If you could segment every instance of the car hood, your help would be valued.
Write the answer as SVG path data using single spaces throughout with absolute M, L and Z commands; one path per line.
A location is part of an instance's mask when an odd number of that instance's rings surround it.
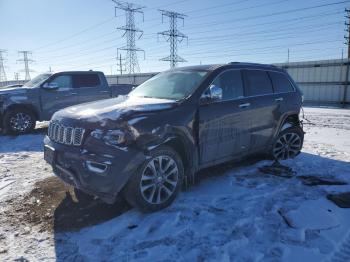
M 172 108 L 177 105 L 177 101 L 163 99 L 120 96 L 119 97 L 110 99 L 95 101 L 97 102 L 91 102 L 69 107 L 60 111 L 56 112 L 52 118 L 55 121 L 60 121 L 67 119 L 79 120 L 79 122 L 99 123 L 101 126 L 105 126 L 107 122 L 121 120 L 125 118 L 129 119 L 134 115 L 140 113 L 153 112 Z
M 11 88 L 0 88 L 0 95 L 5 95 L 18 94 L 22 94 L 27 92 L 28 90 L 27 88 L 19 87 L 15 87 Z

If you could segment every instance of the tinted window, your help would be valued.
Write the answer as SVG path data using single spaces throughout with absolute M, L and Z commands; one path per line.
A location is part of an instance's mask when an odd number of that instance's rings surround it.
M 267 73 L 267 72 L 260 70 L 245 70 L 244 73 L 245 83 L 247 91 L 247 95 L 250 96 L 269 94 L 273 93 L 273 91 L 271 81 Z
M 241 72 L 240 70 L 229 70 L 222 73 L 213 81 L 212 85 L 216 85 L 216 86 L 221 88 L 223 93 L 222 100 L 228 100 L 242 97 L 244 96 L 243 91 L 243 85 L 242 81 Z
M 73 76 L 74 82 L 74 86 L 75 88 L 88 87 L 95 87 L 100 85 L 100 81 L 98 75 L 96 74 L 82 74 L 80 75 L 78 74 Z
M 60 75 L 49 81 L 51 82 L 48 83 L 54 83 L 58 85 L 58 88 L 71 88 L 72 86 L 72 81 L 71 76 L 67 75 Z
M 269 74 L 271 78 L 275 93 L 288 92 L 294 91 L 294 89 L 292 85 L 285 74 L 280 73 L 276 72 L 269 72 Z

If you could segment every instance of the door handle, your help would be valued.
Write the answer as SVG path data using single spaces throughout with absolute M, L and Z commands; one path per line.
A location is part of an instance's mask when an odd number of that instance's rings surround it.
M 71 95 L 77 95 L 77 93 L 71 93 Z
M 109 91 L 100 91 L 100 93 L 109 93 Z
M 245 104 L 241 104 L 240 103 L 239 108 L 246 108 L 250 106 L 250 103 L 243 103 Z
M 280 102 L 284 100 L 283 99 L 281 96 L 280 98 L 276 98 L 275 100 L 276 102 Z

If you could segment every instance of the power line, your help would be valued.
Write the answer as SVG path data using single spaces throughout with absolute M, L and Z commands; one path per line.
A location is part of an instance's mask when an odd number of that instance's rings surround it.
M 33 53 L 29 51 L 18 51 L 18 54 L 23 55 L 23 59 L 18 59 L 17 61 L 23 62 L 24 64 L 25 80 L 29 80 L 31 79 L 30 74 L 29 63 L 34 62 L 34 60 L 30 59 L 29 59 L 28 55 Z
M 296 21 L 299 19 L 306 19 L 309 17 L 323 16 L 323 14 L 319 14 L 321 15 L 311 16 L 306 16 L 298 18 L 298 17 L 292 19 L 286 20 L 279 20 L 274 22 L 274 21 L 266 23 L 259 23 L 258 25 L 254 25 L 254 27 L 266 24 L 270 24 L 277 23 L 279 24 L 286 21 Z M 215 22 L 217 23 L 209 24 L 215 26 L 221 26 L 219 25 L 224 23 L 219 23 Z M 202 31 L 200 32 L 196 31 L 195 33 L 204 33 L 209 31 L 207 29 L 206 31 Z M 83 43 L 91 43 L 89 42 L 91 41 L 87 40 Z M 249 25 L 247 26 L 246 26 L 243 28 L 251 27 L 253 26 Z M 216 6 L 216 7 L 225 6 L 227 5 L 218 5 L 220 6 Z M 193 10 L 189 12 L 192 12 L 196 10 Z M 324 13 L 324 15 L 327 15 L 327 13 Z M 78 46 L 79 44 L 80 43 L 75 44 Z M 197 9 L 200 10 L 205 10 L 203 9 Z M 240 2 L 234 2 L 236 3 L 234 4 L 238 3 Z M 333 14 L 337 14 L 335 13 L 330 13 Z M 148 39 L 152 39 L 150 38 L 145 38 Z M 232 4 L 234 3 L 230 3 L 230 5 Z M 258 17 L 262 17 L 264 16 L 260 16 Z M 232 21 L 228 21 L 229 23 Z M 202 27 L 202 23 L 200 26 Z M 65 47 L 69 47 L 71 46 L 67 46 Z M 191 28 L 191 27 L 192 26 L 188 27 Z M 149 35 L 147 34 L 146 34 L 144 35 Z M 99 37 L 98 37 L 99 39 L 101 38 Z M 59 56 L 57 57 L 62 57 L 60 56 Z M 243 1 L 242 1 L 241 2 L 245 2 Z M 206 7 L 205 9 L 207 9 Z M 217 31 L 216 29 L 215 31 Z M 193 26 L 192 27 L 193 29 Z
M 85 54 L 80 52 L 92 50 L 86 54 L 98 52 L 106 49 L 101 49 L 101 45 L 105 43 L 109 43 L 114 42 L 119 39 L 114 38 L 96 42 L 92 47 L 82 49 L 79 43 L 73 44 L 80 48 L 78 50 L 70 53 L 66 53 L 62 55 L 56 55 L 52 56 L 48 59 L 40 60 L 42 62 L 50 61 L 54 58 L 59 58 L 62 62 L 62 57 L 74 57 L 77 55 L 77 51 L 79 51 L 78 57 Z M 293 22 L 293 27 L 291 28 L 294 32 L 295 28 L 295 23 L 306 19 L 310 20 L 319 19 L 320 16 L 323 17 L 331 15 L 338 14 L 342 13 L 342 10 L 337 12 L 328 13 L 323 13 L 316 15 L 312 16 L 308 16 L 296 17 L 292 19 L 276 20 L 266 23 L 261 23 L 254 25 L 254 29 L 255 28 L 266 25 L 271 24 L 276 24 L 280 25 L 287 22 Z M 200 34 L 214 31 L 212 30 L 205 30 L 203 31 L 196 31 L 195 34 Z M 239 29 L 248 28 L 253 27 L 251 24 L 247 26 L 240 26 Z M 256 32 L 246 33 L 243 35 L 256 35 Z M 148 50 L 159 50 L 158 46 L 153 48 L 148 48 Z M 281 31 L 279 30 L 269 30 L 269 32 L 274 33 Z M 143 37 L 143 39 L 149 40 L 153 39 L 153 37 Z M 91 42 L 90 40 L 86 40 L 83 44 L 90 44 Z M 64 49 L 73 46 L 72 45 L 68 46 L 61 47 Z M 318 25 L 313 25 L 318 28 L 324 24 Z M 191 42 L 196 42 L 198 41 L 193 39 L 193 37 Z M 221 31 L 225 29 L 215 30 L 216 31 Z M 99 39 L 104 35 L 97 37 Z M 282 27 L 284 32 L 285 27 Z M 97 46 L 100 48 L 96 49 L 96 47 Z M 302 26 L 301 29 L 306 26 Z M 261 34 L 261 31 L 257 32 Z M 112 33 L 108 33 L 109 36 Z M 91 40 L 95 39 L 96 37 Z M 103 34 L 106 35 L 108 34 Z M 154 34 L 149 34 L 152 35 Z
M 177 63 L 180 62 L 186 62 L 186 60 L 181 57 L 177 54 L 177 46 L 178 42 L 181 42 L 184 38 L 188 39 L 189 38 L 178 30 L 177 29 L 177 20 L 179 19 L 183 21 L 184 24 L 184 21 L 185 15 L 180 13 L 170 11 L 162 10 L 158 10 L 161 12 L 162 16 L 162 21 L 163 23 L 163 18 L 164 16 L 169 18 L 170 27 L 169 30 L 158 33 L 159 35 L 166 36 L 169 38 L 167 40 L 170 44 L 170 55 L 166 57 L 161 59 L 161 61 L 170 61 L 170 68 L 172 68 L 176 67 Z
M 117 29 L 125 31 L 124 32 L 123 36 L 126 36 L 126 46 L 121 47 L 117 49 L 117 55 L 118 57 L 118 50 L 122 50 L 127 52 L 126 57 L 126 69 L 129 74 L 132 74 L 139 71 L 139 67 L 137 55 L 137 52 L 143 52 L 145 51 L 137 47 L 135 42 L 136 34 L 140 32 L 139 39 L 140 39 L 143 33 L 143 31 L 139 29 L 135 26 L 135 13 L 139 13 L 143 15 L 143 10 L 142 12 L 143 7 L 130 3 L 115 0 L 111 0 L 116 4 L 115 9 L 120 9 L 125 11 L 126 21 L 126 25 Z
M 290 14 L 293 13 L 298 12 L 326 7 L 331 6 L 338 5 L 346 3 L 349 3 L 350 1 L 339 1 L 339 2 L 317 5 L 306 7 L 293 9 L 282 11 L 276 12 L 260 15 L 250 16 L 242 18 L 232 19 L 219 22 L 217 20 L 215 23 L 211 22 L 198 24 L 192 24 L 191 26 L 187 27 L 189 29 L 206 26 L 214 25 L 218 25 L 236 22 L 253 20 L 258 19 L 270 17 L 274 16 Z M 212 16 L 209 14 L 205 16 Z
M 6 53 L 6 50 L 2 49 L 0 49 L 0 82 L 5 82 L 7 81 L 6 72 L 5 74 L 4 63 L 5 59 L 2 55 Z
M 73 34 L 63 38 L 59 40 L 54 41 L 39 47 L 33 50 L 45 49 L 44 48 L 55 45 L 57 44 L 68 40 L 82 34 L 93 29 L 109 22 L 113 20 L 114 18 L 114 16 L 103 21 L 91 26 Z

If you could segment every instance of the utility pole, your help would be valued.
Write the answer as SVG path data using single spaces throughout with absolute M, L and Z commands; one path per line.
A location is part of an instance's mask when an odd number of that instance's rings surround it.
M 345 45 L 346 44 L 348 48 L 348 52 L 347 57 L 349 61 L 350 58 L 350 9 L 345 8 L 346 16 L 344 17 L 348 20 L 345 22 L 347 34 L 347 36 L 344 36 L 344 37 L 346 41 Z M 342 103 L 344 108 L 346 106 L 347 98 L 347 94 L 349 83 L 349 77 L 350 71 L 349 73 L 350 67 L 349 62 L 348 60 L 346 63 L 346 73 L 344 89 L 343 98 Z
M 20 73 L 16 72 L 14 74 L 14 80 L 18 83 L 19 78 L 19 74 Z
M 290 60 L 290 49 L 288 48 L 287 62 L 288 64 Z
M 183 26 L 184 24 L 184 19 L 186 15 L 179 13 L 170 11 L 162 10 L 158 10 L 161 12 L 162 16 L 162 24 L 164 16 L 169 18 L 170 28 L 166 31 L 160 32 L 157 34 L 162 35 L 168 37 L 167 40 L 170 44 L 170 55 L 167 57 L 160 59 L 162 61 L 170 61 L 170 67 L 172 68 L 176 67 L 178 62 L 186 62 L 186 60 L 181 57 L 177 54 L 177 46 L 178 42 L 182 42 L 182 41 L 185 37 L 188 41 L 188 37 L 179 31 L 177 29 L 177 20 L 180 19 L 183 21 Z
M 348 20 L 345 22 L 347 35 L 344 36 L 345 40 L 346 40 L 345 44 L 346 44 L 348 48 L 348 52 L 347 56 L 349 60 L 350 58 L 350 9 L 345 9 L 346 14 L 345 18 Z
M 124 74 L 122 73 L 125 72 L 125 67 L 124 69 L 122 61 L 126 59 L 122 59 L 121 53 L 120 55 L 119 53 L 119 58 L 115 58 L 117 59 L 117 68 L 119 69 L 117 69 L 120 73 L 120 75 Z
M 24 62 L 24 68 L 25 76 L 25 80 L 29 80 L 28 81 L 32 78 L 30 78 L 30 74 L 29 63 L 34 62 L 34 60 L 30 59 L 29 60 L 29 55 L 32 54 L 30 51 L 18 51 L 18 54 L 23 55 L 23 59 L 19 59 L 16 61 L 23 62 Z
M 143 52 L 145 58 L 145 52 L 141 49 L 136 46 L 136 38 L 138 33 L 138 40 L 143 36 L 143 31 L 139 29 L 135 26 L 135 12 L 143 15 L 142 6 L 139 6 L 132 3 L 124 2 L 115 0 L 111 0 L 116 4 L 115 9 L 115 17 L 116 15 L 116 9 L 125 10 L 126 22 L 125 26 L 116 28 L 124 31 L 123 37 L 126 37 L 126 46 L 121 47 L 117 49 L 117 60 L 118 58 L 118 50 L 126 51 L 126 69 L 127 73 L 132 74 L 140 71 L 139 66 L 137 55 L 137 52 Z
M 4 54 L 6 53 L 6 50 L 0 49 L 0 82 L 6 82 L 7 80 L 6 74 L 5 72 L 4 63 L 5 59 L 3 55 Z

